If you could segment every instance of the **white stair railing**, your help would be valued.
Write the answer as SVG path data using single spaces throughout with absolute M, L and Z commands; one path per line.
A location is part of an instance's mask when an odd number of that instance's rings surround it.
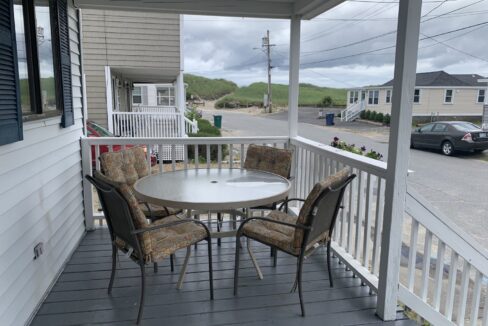
M 186 135 L 193 134 L 197 133 L 199 129 L 198 130 L 198 125 L 197 120 L 191 120 L 186 117 L 184 117 L 185 125 L 185 131 Z
M 345 109 L 341 111 L 341 121 L 350 122 L 348 121 L 353 121 L 358 118 L 361 112 L 364 111 L 365 107 L 365 101 L 363 100 L 357 102 Z

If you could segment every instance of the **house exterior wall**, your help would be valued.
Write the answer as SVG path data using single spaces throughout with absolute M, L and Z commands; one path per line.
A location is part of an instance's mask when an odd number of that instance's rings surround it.
M 463 116 L 473 116 L 471 115 L 481 116 L 483 111 L 483 103 L 477 103 L 478 92 L 479 88 L 451 88 L 432 87 L 428 88 L 420 88 L 420 103 L 413 103 L 413 115 L 422 116 L 430 116 L 432 113 L 447 116 L 452 115 Z M 386 102 L 386 98 L 387 90 L 391 90 L 391 88 L 362 88 L 366 93 L 365 102 L 366 100 L 366 110 L 369 110 L 384 113 L 391 113 L 391 104 Z M 378 104 L 368 104 L 368 90 L 379 90 L 379 100 Z M 453 89 L 453 98 L 452 103 L 444 103 L 445 93 L 445 89 Z M 348 106 L 352 104 L 349 103 L 349 91 L 348 94 Z
M 71 49 L 73 105 L 75 116 L 75 124 L 67 128 L 60 128 L 61 116 L 24 123 L 23 129 L 24 140 L 0 147 L 0 236 L 0 325 L 25 325 L 33 313 L 83 235 L 85 230 L 83 207 L 80 144 L 79 138 L 83 135 L 81 71 L 77 12 L 70 5 L 69 10 L 70 44 Z M 40 242 L 44 243 L 44 253 L 37 260 L 33 260 L 33 247 Z
M 107 109 L 105 85 L 105 65 L 114 68 L 121 68 L 162 69 L 173 74 L 176 78 L 180 70 L 180 16 L 175 14 L 125 11 L 91 10 L 83 10 L 83 48 L 84 62 L 87 84 L 88 118 L 102 125 L 107 127 Z M 121 97 L 125 95 L 125 89 L 120 89 Z M 126 80 L 123 76 L 119 76 L 123 85 Z M 126 111 L 126 107 L 121 109 Z

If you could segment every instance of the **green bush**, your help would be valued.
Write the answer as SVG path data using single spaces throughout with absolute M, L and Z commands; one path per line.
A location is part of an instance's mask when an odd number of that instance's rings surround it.
M 377 112 L 376 111 L 372 111 L 370 115 L 370 119 L 368 120 L 375 121 L 376 121 Z
M 366 120 L 370 120 L 371 116 L 371 112 L 370 110 L 366 110 L 365 117 Z
M 221 137 L 221 131 L 210 123 L 208 120 L 199 118 L 201 119 L 197 119 L 199 131 L 193 134 L 189 134 L 189 137 Z M 198 145 L 198 151 L 199 161 L 206 162 L 207 154 L 207 145 Z M 210 157 L 211 161 L 218 161 L 218 145 L 210 145 Z M 188 160 L 195 160 L 195 145 L 188 146 Z M 222 160 L 228 155 L 228 150 L 227 145 L 222 145 Z
M 319 106 L 327 108 L 332 107 L 334 104 L 331 96 L 325 96 L 322 100 Z
M 360 118 L 362 119 L 366 119 L 366 111 L 364 110 L 360 112 Z
M 384 116 L 383 113 L 379 112 L 380 113 L 377 113 L 375 121 L 378 122 L 383 123 Z
M 384 115 L 383 119 L 383 123 L 388 126 L 390 125 L 390 122 L 391 118 L 390 113 L 389 115 L 388 113 Z

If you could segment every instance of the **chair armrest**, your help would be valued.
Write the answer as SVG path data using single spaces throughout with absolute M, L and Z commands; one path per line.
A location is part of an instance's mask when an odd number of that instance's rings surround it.
M 250 217 L 243 221 L 239 227 L 237 234 L 240 234 L 242 229 L 245 224 L 253 220 L 259 220 L 268 222 L 282 225 L 292 227 L 298 229 L 305 230 L 309 230 L 310 228 L 311 227 L 301 224 L 294 224 L 285 222 L 263 217 Z
M 278 211 L 279 210 L 281 211 L 284 205 L 288 204 L 291 201 L 296 201 L 305 202 L 305 199 L 297 198 L 290 198 L 288 199 L 287 199 L 281 203 L 282 204 L 278 207 Z
M 187 218 L 180 220 L 163 224 L 147 227 L 149 228 L 137 229 L 133 230 L 131 233 L 135 235 L 159 229 L 173 226 L 186 223 L 193 223 L 201 225 L 206 231 L 208 237 L 210 237 L 210 232 L 207 226 L 202 222 L 201 221 Z

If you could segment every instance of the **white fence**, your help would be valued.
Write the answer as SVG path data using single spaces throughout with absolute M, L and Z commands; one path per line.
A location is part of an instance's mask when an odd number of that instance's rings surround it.
M 156 113 L 175 113 L 179 112 L 176 106 L 152 106 L 136 105 L 138 106 L 133 106 L 132 111 L 135 112 Z
M 180 137 L 184 137 L 184 132 L 181 128 L 181 122 L 182 116 L 178 113 L 174 112 L 170 113 L 156 112 L 113 112 L 112 116 L 113 120 L 113 132 L 115 136 L 141 138 L 159 138 Z
M 372 293 L 377 291 L 380 265 L 389 263 L 380 261 L 384 203 L 385 197 L 386 167 L 385 163 L 346 152 L 299 137 L 291 139 L 287 137 L 238 137 L 212 138 L 164 138 L 158 139 L 82 138 L 83 174 L 91 174 L 93 168 L 99 169 L 99 163 L 96 159 L 104 147 L 112 151 L 114 146 L 141 145 L 147 148 L 170 148 L 171 164 L 165 164 L 161 161 L 153 169 L 154 173 L 169 170 L 217 167 L 222 168 L 242 168 L 248 144 L 266 144 L 277 147 L 288 147 L 295 150 L 292 170 L 293 184 L 290 196 L 305 198 L 316 182 L 343 168 L 348 168 L 357 176 L 346 191 L 333 235 L 332 247 L 335 254 L 348 269 L 370 287 Z M 400 267 L 399 300 L 412 309 L 419 315 L 435 325 L 488 325 L 488 306 L 487 287 L 488 255 L 484 249 L 425 201 L 412 189 L 408 189 L 404 224 L 402 257 Z M 85 208 L 87 228 L 93 228 L 96 220 L 103 221 L 103 216 L 94 212 L 91 186 L 84 181 Z M 183 147 L 183 159 L 179 161 L 175 152 L 178 146 Z M 150 165 L 150 151 L 148 151 L 148 164 Z

